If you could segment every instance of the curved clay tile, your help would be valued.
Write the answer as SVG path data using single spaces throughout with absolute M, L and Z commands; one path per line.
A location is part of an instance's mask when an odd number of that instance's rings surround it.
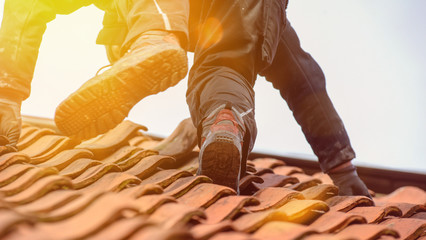
M 394 206 L 369 206 L 367 207 L 358 207 L 351 209 L 353 210 L 348 211 L 348 213 L 358 215 L 365 217 L 368 223 L 378 223 L 382 221 L 385 217 L 390 216 L 401 217 L 402 213 L 400 209 Z
M 164 194 L 160 194 L 158 195 L 148 195 L 142 196 L 135 200 L 136 205 L 137 204 L 139 212 L 143 214 L 151 214 L 163 205 L 168 203 L 172 203 L 176 202 L 176 199 L 170 196 L 162 195 Z
M 3 238 L 6 234 L 10 232 L 19 225 L 22 224 L 31 225 L 35 223 L 35 219 L 33 219 L 15 212 L 10 210 L 2 209 L 0 209 L 0 238 L 4 239 Z
M 42 178 L 34 183 L 28 188 L 21 192 L 15 195 L 8 197 L 4 198 L 3 201 L 13 204 L 23 204 L 28 203 L 37 199 L 56 189 L 72 189 L 73 187 L 71 180 L 67 177 L 55 175 L 51 175 L 46 177 Z
M 162 170 L 143 180 L 141 184 L 156 184 L 162 187 L 163 188 L 165 188 L 177 180 L 177 179 L 185 177 L 193 176 L 190 172 L 182 170 L 174 169 L 168 169 L 166 170 Z
M 30 169 L 34 168 L 34 166 L 29 164 L 15 164 L 10 166 L 9 166 L 1 171 L 0 174 L 0 188 L 12 182 L 19 178 Z
M 255 238 L 250 235 L 250 234 L 239 232 L 222 232 L 224 233 L 219 233 L 208 239 L 211 240 L 260 240 L 257 238 Z
M 45 214 L 37 216 L 43 221 L 46 222 L 54 222 L 66 219 L 79 214 L 95 202 L 100 199 L 105 195 L 116 195 L 111 193 L 107 193 L 100 190 L 86 193 L 75 199 Z
M 121 172 L 109 172 L 99 178 L 94 182 L 87 186 L 79 190 L 82 192 L 96 191 L 98 189 L 103 189 L 104 191 L 117 192 L 125 188 L 129 185 L 135 185 L 140 184 L 141 180 L 138 178 L 130 174 L 128 174 Z M 74 182 L 76 179 L 72 181 Z
M 422 212 L 426 212 L 426 205 L 422 205 L 409 203 L 402 203 L 404 202 L 398 203 L 394 203 L 390 202 L 383 205 L 384 206 L 393 206 L 401 210 L 402 214 L 401 217 L 405 218 L 409 218 L 410 217 L 416 213 Z
M 42 215 L 61 207 L 74 200 L 82 195 L 82 193 L 72 190 L 57 190 L 51 192 L 40 198 L 30 203 L 18 206 L 14 209 L 19 212 L 30 215 Z
M 24 163 L 29 163 L 30 161 L 30 160 L 29 156 L 20 152 L 13 152 L 9 153 L 5 153 L 7 154 L 0 155 L 0 171 L 1 171 L 9 166 L 13 164 Z
M 320 216 L 329 210 L 328 206 L 325 202 L 317 200 L 293 200 L 278 208 L 278 210 L 284 212 L 288 217 L 288 221 L 298 223 L 308 224 L 312 222 Z
M 198 176 L 194 176 L 186 177 L 178 179 L 166 188 L 164 189 L 164 193 L 171 196 L 178 198 L 189 191 L 191 189 L 198 184 L 203 183 L 211 183 L 212 181 L 211 179 L 206 176 L 202 175 Z
M 297 173 L 304 173 L 304 172 L 301 168 L 293 166 L 278 166 L 280 167 L 275 167 L 273 170 L 274 173 L 276 174 L 288 176 Z
M 18 143 L 24 140 L 25 139 L 31 134 L 40 129 L 37 127 L 31 126 L 30 125 L 26 126 L 27 127 L 22 126 L 20 137 Z
M 322 184 L 303 190 L 302 193 L 306 199 L 319 200 L 325 201 L 331 197 L 338 195 L 339 188 L 334 185 L 330 184 Z
M 234 229 L 238 230 L 238 231 L 250 233 L 255 231 L 265 224 L 272 221 L 288 221 L 288 217 L 284 211 L 281 211 L 277 209 L 271 209 L 267 210 L 253 213 L 249 213 L 241 216 L 235 220 L 233 221 L 233 225 Z
M 176 203 L 168 203 L 163 205 L 156 210 L 149 216 L 148 220 L 158 224 L 161 224 L 164 229 L 169 229 L 179 225 L 182 226 L 188 222 L 194 217 L 198 217 L 205 218 L 205 213 L 201 209 L 182 204 Z
M 329 233 L 338 232 L 345 228 L 351 224 L 363 224 L 368 222 L 363 216 L 335 211 L 329 211 L 321 216 L 316 220 L 308 227 L 322 233 Z
M 119 165 L 113 164 L 101 164 L 92 167 L 83 172 L 81 175 L 73 179 L 72 182 L 74 186 L 74 189 L 80 189 L 90 185 L 91 184 L 95 182 L 103 176 L 108 173 L 117 172 L 121 172 L 121 168 L 117 166 Z
M 302 191 L 307 189 L 318 185 L 322 183 L 319 179 L 315 178 L 311 178 L 311 179 L 288 186 L 285 187 L 298 191 Z
M 137 216 L 129 218 L 124 218 L 114 222 L 102 229 L 98 232 L 90 237 L 86 238 L 86 240 L 96 240 L 117 239 L 127 239 L 136 232 L 154 224 L 148 222 L 146 216 Z
M 356 207 L 367 206 L 374 206 L 374 202 L 369 198 L 364 196 L 336 196 L 326 200 L 326 202 L 329 206 L 331 211 L 338 211 L 347 212 L 352 209 Z
M 36 129 L 34 132 L 33 129 L 29 128 L 28 131 L 24 131 L 24 134 L 20 136 L 20 138 L 17 144 L 18 150 L 22 151 L 24 149 L 32 145 L 38 140 L 44 136 L 49 135 L 56 135 L 54 131 L 50 129 L 45 128 L 41 129 Z
M 218 233 L 226 231 L 233 230 L 231 221 L 230 220 L 226 220 L 226 221 L 219 222 L 214 224 L 200 224 L 196 225 L 190 229 L 191 234 L 193 235 L 195 239 L 208 239 Z
M 210 224 L 215 224 L 225 220 L 231 219 L 235 216 L 246 206 L 256 205 L 260 203 L 256 198 L 249 196 L 227 196 L 220 199 L 205 209 L 205 213 L 207 218 L 203 223 Z
M 144 157 L 129 169 L 125 171 L 125 173 L 131 174 L 136 176 L 142 179 L 144 179 L 150 176 L 159 170 L 160 167 L 167 168 L 167 165 L 171 165 L 175 161 L 174 158 L 168 156 L 158 155 L 149 155 L 151 156 Z
M 194 126 L 191 119 L 187 118 L 180 122 L 174 131 L 166 138 L 160 142 L 154 147 L 151 149 L 158 151 L 162 155 L 166 155 L 174 157 L 177 159 L 179 159 L 192 152 L 192 151 L 197 144 L 197 130 Z
M 32 144 L 26 148 L 19 151 L 28 155 L 31 159 L 31 164 L 38 164 L 46 161 L 63 151 L 73 146 L 73 143 L 70 138 L 62 136 L 54 135 L 45 135 L 38 139 Z
M 410 217 L 413 218 L 426 220 L 426 212 L 421 212 L 417 213 Z
M 248 174 L 241 179 L 240 180 L 239 186 L 240 194 L 245 195 L 252 195 L 259 190 L 256 185 L 255 187 L 254 183 L 262 183 L 265 181 L 260 177 L 256 175 Z
M 279 166 L 283 166 L 286 165 L 285 162 L 282 161 L 277 159 L 271 158 L 258 158 L 251 161 L 254 165 L 254 167 L 258 169 L 263 168 L 270 168 L 272 169 Z
M 379 203 L 400 202 L 404 202 L 408 203 L 426 205 L 426 192 L 423 190 L 417 187 L 411 186 L 405 186 L 407 187 L 402 187 L 387 195 L 382 197 L 376 198 L 374 200 Z
M 334 235 L 340 239 L 345 239 L 349 238 L 354 239 L 366 239 L 373 240 L 378 239 L 382 236 L 387 235 L 397 238 L 399 237 L 399 233 L 394 230 L 382 225 L 372 224 L 355 224 L 347 227 L 340 232 Z
M 122 161 L 126 159 L 132 155 L 136 152 L 137 152 L 143 149 L 137 147 L 131 146 L 123 146 L 105 158 L 101 160 L 103 163 L 117 163 Z
M 95 159 L 103 159 L 116 151 L 122 147 L 128 144 L 128 140 L 135 136 L 139 130 L 147 130 L 147 128 L 141 125 L 125 120 L 118 125 L 113 129 L 102 135 L 94 139 L 84 142 L 74 148 L 79 148 L 86 149 L 90 150 L 95 155 Z
M 253 235 L 254 238 L 261 239 L 275 240 L 296 239 L 301 239 L 310 234 L 316 233 L 318 232 L 306 226 L 299 224 L 287 222 L 273 221 L 267 223 L 257 230 Z
M 262 189 L 270 187 L 282 187 L 288 184 L 294 184 L 299 182 L 299 180 L 298 179 L 294 177 L 288 176 L 279 175 L 271 173 L 268 173 L 261 176 L 261 178 L 265 181 L 262 183 L 254 183 L 254 187 L 255 185 L 259 190 Z
M 14 195 L 21 192 L 25 190 L 35 183 L 35 182 L 44 177 L 56 174 L 58 173 L 57 169 L 52 167 L 42 168 L 35 167 L 30 169 L 23 174 L 17 179 L 9 184 L 0 188 L 0 193 L 4 194 L 5 196 L 9 196 Z
M 44 162 L 37 165 L 39 167 L 54 167 L 58 169 L 58 170 L 62 170 L 63 169 L 72 163 L 76 160 L 82 158 L 87 158 L 92 159 L 93 157 L 93 152 L 92 154 L 89 150 L 83 149 L 68 149 L 70 150 L 65 150 L 61 152 L 52 158 Z
M 161 226 L 150 226 L 143 228 L 128 238 L 128 240 L 183 240 L 192 240 L 194 239 L 190 233 L 189 231 L 182 227 L 177 227 L 170 229 L 165 229 Z
M 268 173 L 270 174 L 274 174 L 274 171 L 270 168 L 255 168 L 255 172 L 253 173 L 249 173 L 251 174 L 258 175 L 256 176 L 261 176 Z M 249 172 L 248 170 L 247 172 Z
M 379 224 L 397 231 L 399 234 L 401 239 L 412 240 L 416 239 L 421 236 L 426 232 L 426 220 L 407 218 L 394 218 L 392 219 L 388 219 L 381 223 Z
M 205 208 L 209 206 L 215 202 L 219 199 L 225 196 L 234 195 L 236 194 L 235 190 L 225 186 L 209 183 L 200 183 L 194 187 L 185 194 L 178 199 L 178 202 L 187 205 L 194 207 L 200 208 L 201 207 Z
M 292 200 L 299 199 L 304 199 L 304 196 L 299 192 L 287 188 L 283 188 L 269 187 L 271 188 L 266 188 L 258 191 L 252 196 L 259 200 L 260 204 L 255 206 L 249 206 L 244 208 L 249 212 L 253 212 L 262 211 L 272 208 L 278 208 L 282 206 Z
M 129 140 L 128 142 L 130 146 L 140 147 L 138 145 L 145 141 L 149 141 L 153 139 L 152 138 L 148 136 L 144 135 L 143 134 L 139 132 L 138 134 L 141 134 L 130 139 Z
M 83 173 L 88 169 L 94 166 L 103 164 L 99 161 L 86 158 L 82 158 L 80 159 L 75 160 L 66 167 L 59 172 L 60 175 L 66 176 L 71 178 L 75 178 L 82 174 Z
M 101 196 L 92 204 L 78 214 L 68 219 L 62 221 L 49 223 L 41 223 L 36 226 L 36 230 L 42 231 L 52 236 L 56 239 L 85 239 L 89 236 L 98 232 L 117 220 L 123 218 L 127 214 L 131 212 L 135 214 L 137 213 L 137 208 L 130 198 L 125 197 L 114 194 L 106 194 Z
M 129 187 L 128 187 L 118 193 L 121 195 L 123 194 L 129 196 L 133 198 L 138 198 L 145 195 L 153 195 L 162 194 L 163 192 L 163 188 L 160 186 L 156 184 L 140 184 L 140 185 Z
M 130 156 L 128 158 L 124 159 L 121 161 L 117 162 L 117 164 L 123 171 L 127 170 L 131 168 L 135 165 L 140 161 L 146 157 L 154 155 L 158 155 L 158 152 L 151 150 L 150 150 L 144 149 L 146 150 L 141 150 L 134 153 Z

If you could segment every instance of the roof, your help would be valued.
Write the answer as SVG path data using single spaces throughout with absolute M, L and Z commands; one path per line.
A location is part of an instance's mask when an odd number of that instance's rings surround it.
M 0 238 L 5 239 L 165 239 L 209 239 L 213 240 L 272 239 L 426 239 L 426 192 L 420 188 L 412 186 L 403 186 L 388 194 L 376 194 L 374 201 L 362 196 L 337 196 L 338 190 L 327 176 L 321 173 L 308 174 L 300 167 L 286 165 L 284 161 L 274 158 L 257 158 L 248 161 L 248 174 L 241 182 L 241 195 L 237 196 L 234 190 L 227 187 L 214 184 L 208 177 L 195 175 L 198 163 L 195 142 L 195 130 L 189 120 L 184 120 L 167 139 L 154 139 L 142 131 L 147 128 L 126 120 L 110 132 L 97 138 L 81 143 L 59 134 L 52 125 L 32 122 L 24 124 L 18 146 L 19 152 L 2 154 L 0 160 Z

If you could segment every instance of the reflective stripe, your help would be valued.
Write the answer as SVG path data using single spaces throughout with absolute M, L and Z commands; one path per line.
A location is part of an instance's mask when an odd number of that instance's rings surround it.
M 167 30 L 171 30 L 171 28 L 169 20 L 167 16 L 162 10 L 156 0 L 153 0 L 156 6 L 158 11 L 162 16 L 165 26 L 166 31 Z

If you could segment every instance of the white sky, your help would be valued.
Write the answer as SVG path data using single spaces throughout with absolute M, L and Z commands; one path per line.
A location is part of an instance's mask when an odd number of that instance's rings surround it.
M 426 44 L 426 1 L 420 0 L 401 1 L 395 0 L 364 0 L 350 1 L 328 0 L 291 0 L 288 9 L 288 16 L 302 43 L 303 48 L 311 54 L 320 64 L 327 77 L 327 88 L 330 96 L 345 124 L 357 154 L 356 164 L 360 165 L 411 171 L 426 173 L 426 93 Z M 34 78 L 31 97 L 25 101 L 22 107 L 23 114 L 53 118 L 56 106 L 68 95 L 96 73 L 98 69 L 108 63 L 103 47 L 95 44 L 97 34 L 101 27 L 103 13 L 91 5 L 67 16 L 60 16 L 49 24 L 42 44 Z M 310 157 L 312 152 L 286 104 L 271 84 L 259 77 L 255 87 L 256 95 L 256 118 L 258 125 L 258 136 L 254 151 L 278 154 L 300 154 Z M 129 119 L 147 126 L 150 133 L 163 136 L 170 134 L 181 120 L 189 116 L 185 98 L 187 79 L 165 92 L 145 99 L 130 112 Z M 0 0 L 1 7 L 5 0 Z

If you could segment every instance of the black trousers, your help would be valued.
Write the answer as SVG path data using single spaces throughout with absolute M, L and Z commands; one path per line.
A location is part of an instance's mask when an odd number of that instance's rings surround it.
M 230 103 L 240 112 L 250 112 L 243 117 L 246 130 L 243 149 L 246 157 L 253 147 L 257 132 L 254 116 L 254 95 L 253 87 L 258 74 L 266 77 L 280 93 L 287 103 L 306 138 L 319 160 L 322 171 L 327 172 L 336 166 L 353 159 L 355 155 L 350 143 L 346 130 L 329 97 L 326 90 L 324 74 L 315 60 L 301 48 L 299 39 L 286 16 L 286 1 L 280 0 L 241 0 L 237 1 L 219 0 L 209 0 L 203 1 L 193 0 L 190 5 L 190 37 L 191 47 L 194 51 L 194 64 L 190 71 L 187 94 L 187 101 L 194 124 L 201 130 L 202 121 L 215 109 L 225 103 Z

